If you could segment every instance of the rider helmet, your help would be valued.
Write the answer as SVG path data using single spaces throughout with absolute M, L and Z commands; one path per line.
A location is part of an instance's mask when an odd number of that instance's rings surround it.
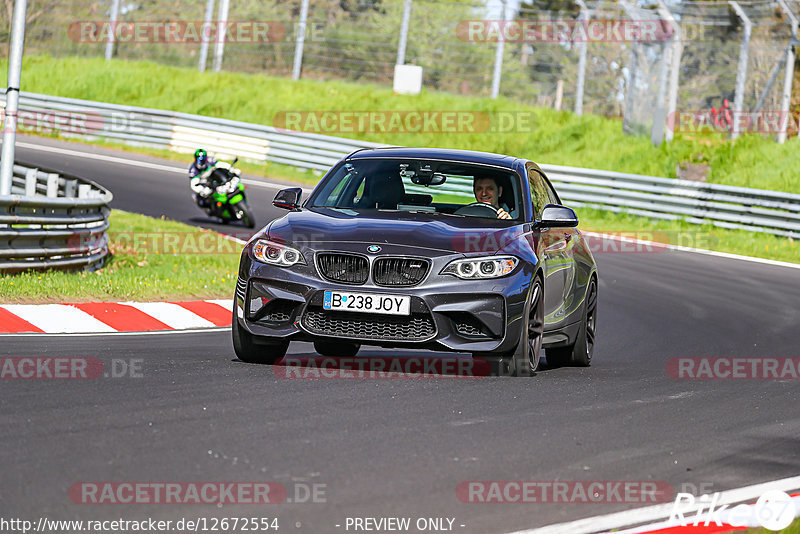
M 197 149 L 194 154 L 195 165 L 199 170 L 205 169 L 208 164 L 208 156 L 206 150 L 202 149 Z

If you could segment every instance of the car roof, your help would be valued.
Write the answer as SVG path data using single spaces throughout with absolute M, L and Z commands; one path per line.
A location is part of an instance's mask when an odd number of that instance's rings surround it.
M 361 149 L 349 155 L 346 160 L 378 158 L 406 158 L 429 159 L 491 165 L 513 169 L 519 158 L 505 155 L 475 151 L 453 149 L 431 148 L 396 147 L 373 148 Z

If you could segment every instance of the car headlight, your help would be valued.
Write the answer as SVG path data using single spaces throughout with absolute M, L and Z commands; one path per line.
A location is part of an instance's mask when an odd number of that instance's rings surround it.
M 483 257 L 455 260 L 450 262 L 441 272 L 441 274 L 450 274 L 462 279 L 485 279 L 498 278 L 509 274 L 514 271 L 519 261 L 516 257 L 510 256 L 487 256 Z
M 253 246 L 253 255 L 260 261 L 270 264 L 285 267 L 289 267 L 298 264 L 306 264 L 305 260 L 300 251 L 287 245 L 263 239 L 258 239 Z

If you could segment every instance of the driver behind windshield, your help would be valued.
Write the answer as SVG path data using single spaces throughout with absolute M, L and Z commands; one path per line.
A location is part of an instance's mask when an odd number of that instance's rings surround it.
M 497 218 L 502 219 L 510 219 L 512 218 L 508 211 L 508 206 L 499 202 L 500 196 L 502 195 L 503 189 L 493 177 L 475 177 L 473 185 L 473 191 L 477 201 L 489 204 L 498 209 Z

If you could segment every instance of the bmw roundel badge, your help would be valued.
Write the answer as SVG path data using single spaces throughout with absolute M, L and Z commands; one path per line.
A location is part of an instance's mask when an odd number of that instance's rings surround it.
M 377 245 L 371 245 L 367 247 L 367 251 L 371 253 L 378 253 L 381 249 L 381 247 Z

